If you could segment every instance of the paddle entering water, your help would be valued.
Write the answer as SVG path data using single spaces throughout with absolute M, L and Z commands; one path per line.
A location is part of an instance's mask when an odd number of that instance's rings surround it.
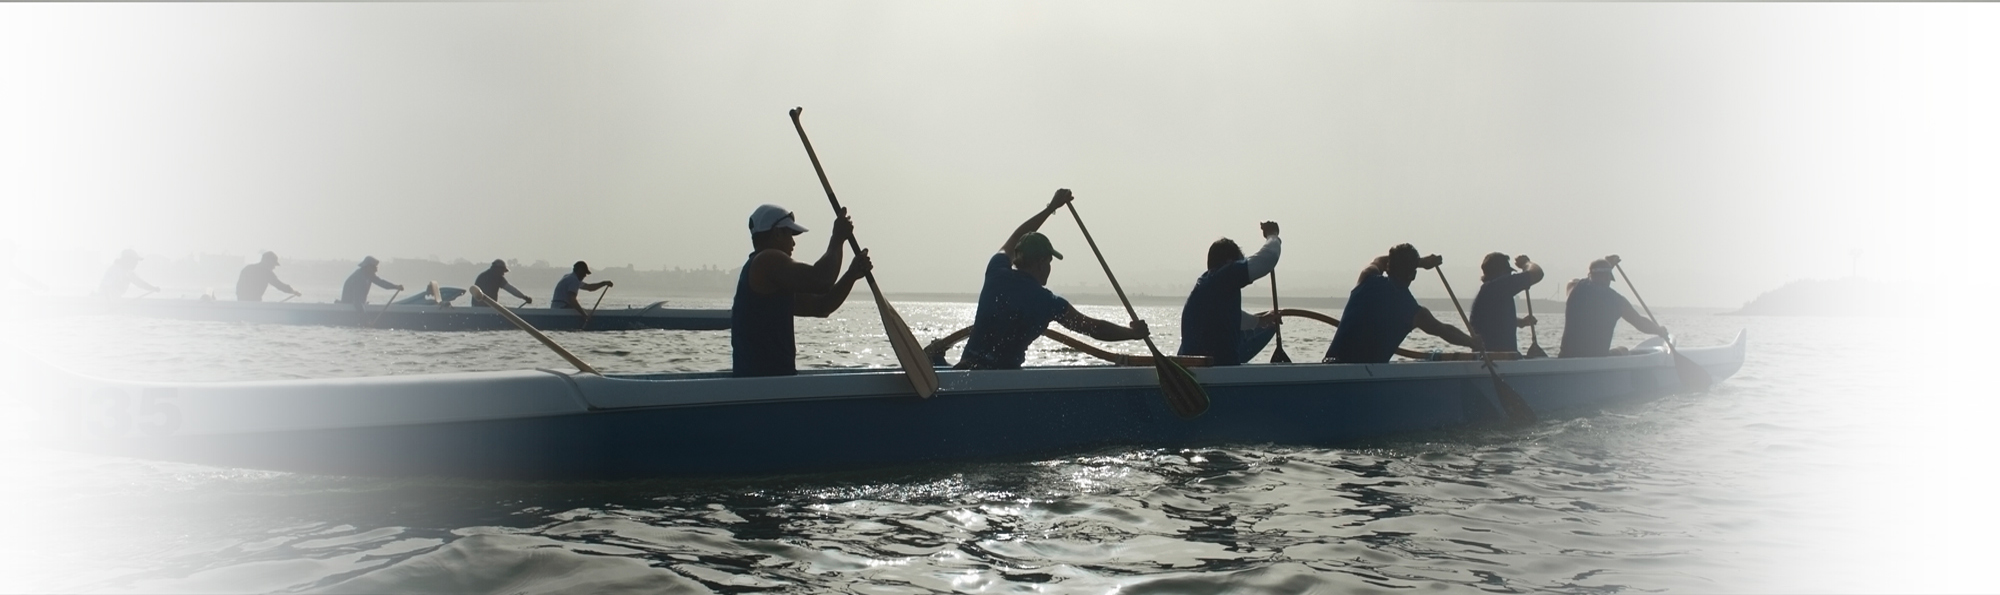
M 1532 410 L 1519 393 L 1512 389 L 1498 373 L 1496 364 L 1482 346 L 1479 351 L 1483 363 L 1482 367 L 1489 373 L 1502 408 L 1512 420 L 1521 423 L 1532 423 L 1536 418 Z M 1473 328 L 1442 270 L 1440 266 L 1435 269 L 1462 321 L 1468 329 Z
M 1271 363 L 1289 363 L 1293 361 L 1284 350 L 1282 335 L 1282 323 L 1274 331 L 1275 350 L 1271 358 Z M 1269 273 L 1272 298 L 1272 312 L 1280 312 L 1278 293 L 1275 277 L 1275 269 Z
M 1148 335 L 1143 340 L 1151 353 L 1161 387 L 1170 409 L 1178 416 L 1184 419 L 1191 419 L 1204 413 L 1209 408 L 1209 398 L 1204 389 L 1187 369 L 1163 354 Z M 1135 322 L 1140 320 L 1091 235 L 1074 206 L 1073 201 L 1066 204 L 1130 317 Z
M 906 378 L 919 397 L 927 398 L 939 391 L 939 380 L 936 372 L 918 340 L 884 295 L 871 271 L 865 277 L 873 294 L 889 340 Z M 788 112 L 827 196 L 836 213 L 841 212 L 841 206 L 805 131 L 800 120 L 803 108 L 797 106 Z M 858 242 L 850 233 L 848 241 L 850 249 L 858 255 L 862 252 Z
M 1526 354 L 1527 358 L 1547 358 L 1549 354 L 1538 344 L 1538 332 L 1535 324 L 1531 324 L 1531 345 Z M 1523 293 L 1527 306 L 1528 315 L 1532 318 L 1534 317 L 1533 308 L 1533 303 L 1530 288 L 1524 288 Z
M 1688 388 L 1698 391 L 1705 391 L 1711 387 L 1713 380 L 1705 369 L 1680 353 L 1671 335 L 1666 338 L 1667 349 L 1673 356 L 1677 373 Z M 1641 305 L 1648 317 L 1657 328 L 1659 322 L 1622 269 L 1622 264 L 1613 264 L 1619 277 L 1623 277 L 1627 285 Z
M 469 288 L 476 302 L 484 302 L 516 327 L 526 332 L 574 366 L 581 372 L 602 376 L 598 370 L 586 363 L 514 313 L 506 307 L 488 296 L 475 285 Z

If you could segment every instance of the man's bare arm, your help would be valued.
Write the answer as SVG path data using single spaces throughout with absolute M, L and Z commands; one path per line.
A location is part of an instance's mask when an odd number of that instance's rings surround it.
M 1062 208 L 1074 199 L 1072 192 L 1068 189 L 1058 189 L 1051 201 L 1042 211 L 1031 217 L 1015 229 L 1000 249 L 1006 253 L 1011 260 L 1015 255 L 1014 250 L 1021 238 L 1029 233 L 1037 231 L 1054 212 Z
M 1141 339 L 1149 335 L 1149 330 L 1143 321 L 1135 321 L 1129 326 L 1087 316 L 1079 312 L 1073 306 L 1057 317 L 1056 321 L 1063 326 L 1072 330 L 1083 333 L 1095 339 L 1105 341 L 1124 341 Z
M 1414 317 L 1415 326 L 1427 333 L 1438 337 L 1450 343 L 1476 350 L 1482 349 L 1481 344 L 1472 336 L 1450 325 L 1436 319 L 1434 315 L 1426 308 L 1419 308 Z

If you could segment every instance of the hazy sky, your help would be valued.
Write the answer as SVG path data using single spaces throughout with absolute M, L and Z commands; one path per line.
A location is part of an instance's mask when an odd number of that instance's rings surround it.
M 1484 252 L 1530 253 L 1561 279 L 1581 275 L 1588 259 L 1619 252 L 1653 304 L 1733 306 L 1793 278 L 1844 276 L 1857 249 L 1866 275 L 1958 291 L 1994 291 L 1992 276 L 1954 272 L 1992 255 L 2000 137 L 2000 5 L 1433 3 L 1061 2 L 773 2 L 0 4 L 0 236 L 23 246 L 22 261 L 52 249 L 110 257 L 127 246 L 153 257 L 274 250 L 291 258 L 428 257 L 676 266 L 739 266 L 749 250 L 745 218 L 758 203 L 783 203 L 816 231 L 801 239 L 802 254 L 822 250 L 831 212 L 784 112 L 795 104 L 889 291 L 976 291 L 984 258 L 1058 187 L 1073 188 L 1091 230 L 1125 284 L 1191 284 L 1212 238 L 1254 239 L 1261 218 L 1282 223 L 1288 248 L 1279 272 L 1290 293 L 1344 293 L 1360 264 L 1398 241 L 1444 255 L 1458 291 L 1472 292 Z M 1069 258 L 1056 268 L 1055 285 L 1103 279 L 1066 215 L 1045 228 Z M 1428 275 L 1419 295 L 1443 294 Z

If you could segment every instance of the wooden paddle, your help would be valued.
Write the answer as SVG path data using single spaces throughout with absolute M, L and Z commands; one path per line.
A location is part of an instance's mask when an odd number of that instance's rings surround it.
M 1538 344 L 1538 333 L 1534 324 L 1531 324 L 1531 346 L 1525 355 L 1530 358 L 1547 358 L 1549 354 Z M 1530 289 L 1524 288 L 1523 293 L 1527 306 L 1529 316 L 1533 317 L 1532 299 Z
M 1282 325 L 1274 329 L 1274 339 L 1276 343 L 1276 347 L 1270 361 L 1274 363 L 1289 363 L 1293 361 L 1284 350 L 1282 335 Z M 1274 270 L 1269 273 L 1273 306 L 1271 311 L 1276 312 L 1280 310 Z
M 429 282 L 427 291 L 433 302 L 434 306 L 441 307 L 446 306 L 441 296 L 441 291 L 438 283 L 434 280 Z
M 1697 391 L 1704 391 L 1710 388 L 1713 382 L 1712 378 L 1705 369 L 1679 352 L 1672 337 L 1668 335 L 1666 342 L 1669 351 L 1673 357 L 1677 372 L 1686 386 Z M 1614 264 L 1618 275 L 1624 278 L 1627 285 L 1641 305 L 1648 317 L 1658 327 L 1659 321 L 1650 310 L 1629 278 L 1622 270 L 1622 264 Z
M 1530 423 L 1536 419 L 1532 410 L 1518 392 L 1511 388 L 1497 372 L 1497 366 L 1482 347 L 1479 351 L 1484 367 L 1491 377 L 1496 393 L 1503 408 L 1511 419 L 1520 423 Z M 1440 266 L 1436 268 L 1439 277 L 1467 329 L 1472 329 L 1469 320 L 1451 288 L 1447 279 L 1443 273 Z
M 580 371 L 601 376 L 600 372 L 577 357 L 497 301 L 485 295 L 483 291 L 475 285 L 468 289 L 478 299 L 474 301 L 483 301 L 516 327 L 526 332 L 574 366 Z
M 936 372 L 915 336 L 884 295 L 871 271 L 866 278 L 882 318 L 886 333 L 907 380 L 920 398 L 929 398 L 939 390 L 940 383 Z M 840 212 L 841 206 L 826 176 L 800 120 L 803 107 L 796 107 L 788 112 L 827 196 L 836 213 Z M 850 249 L 858 255 L 861 251 L 857 240 L 850 234 L 848 241 Z
M 397 289 L 385 304 L 383 309 L 378 312 L 377 316 L 372 319 L 368 325 L 370 327 L 376 326 L 380 319 L 393 304 L 396 298 L 400 295 L 401 289 Z
M 1151 353 L 1158 377 L 1169 408 L 1178 416 L 1184 419 L 1191 419 L 1204 413 L 1209 407 L 1209 397 L 1191 372 L 1162 353 L 1148 336 L 1142 338 Z M 1140 320 L 1109 267 L 1072 202 L 1067 204 L 1072 215 L 1132 320 L 1136 322 Z

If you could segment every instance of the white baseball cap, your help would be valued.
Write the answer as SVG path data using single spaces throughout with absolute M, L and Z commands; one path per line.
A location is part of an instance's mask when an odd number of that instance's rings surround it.
M 780 206 L 773 204 L 765 204 L 758 207 L 749 218 L 749 231 L 754 234 L 781 228 L 789 230 L 794 234 L 804 233 L 809 230 L 797 223 L 792 212 Z

